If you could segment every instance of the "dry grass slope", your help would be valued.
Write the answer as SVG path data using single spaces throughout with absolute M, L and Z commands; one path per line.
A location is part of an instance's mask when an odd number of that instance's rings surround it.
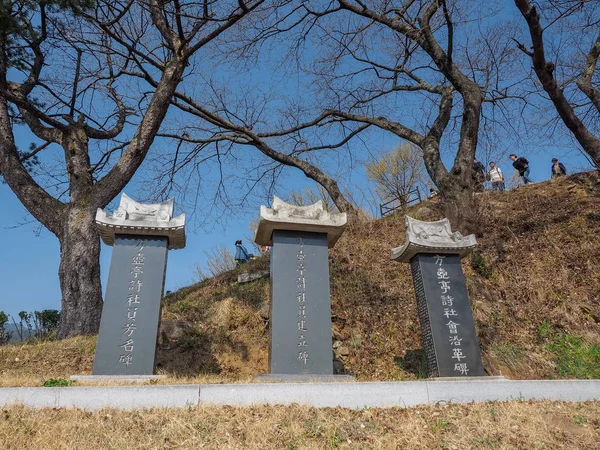
M 112 449 L 185 449 L 208 448 L 247 449 L 444 449 L 449 450 L 482 449 L 543 449 L 600 449 L 600 402 L 588 403 L 511 402 L 468 405 L 450 405 L 403 409 L 372 409 L 359 411 L 325 408 L 264 406 L 247 408 L 209 407 L 174 410 L 155 409 L 126 412 L 109 409 L 93 412 L 79 410 L 47 409 L 40 411 L 15 407 L 5 408 L 0 415 L 0 448 L 7 450 L 29 450 L 76 449 L 89 450 Z
M 486 371 L 491 375 L 501 374 L 515 379 L 572 378 L 600 378 L 600 182 L 597 174 L 587 173 L 502 193 L 487 192 L 479 197 L 478 230 L 479 252 L 463 262 Z M 404 380 L 425 377 L 417 313 L 409 266 L 389 261 L 389 248 L 402 245 L 404 238 L 403 215 L 353 225 L 330 253 L 333 325 L 338 370 L 355 375 L 360 380 Z M 260 259 L 217 277 L 183 289 L 165 297 L 162 319 L 187 321 L 189 326 L 182 335 L 159 345 L 157 364 L 159 372 L 177 377 L 175 381 L 204 380 L 219 382 L 244 381 L 267 371 L 268 315 L 269 280 L 265 278 L 242 286 L 235 281 L 239 272 L 268 269 L 268 258 Z M 0 352 L 0 384 L 5 385 L 39 384 L 41 377 L 63 377 L 77 373 L 90 373 L 95 341 L 92 337 L 61 342 L 1 347 Z

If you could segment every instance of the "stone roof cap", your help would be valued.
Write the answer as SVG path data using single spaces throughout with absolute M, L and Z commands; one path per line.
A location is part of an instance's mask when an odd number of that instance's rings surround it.
M 347 217 L 346 213 L 331 213 L 326 211 L 323 206 L 323 202 L 319 201 L 312 205 L 306 206 L 298 206 L 286 203 L 277 197 L 274 197 L 271 209 L 261 205 L 259 219 L 259 224 L 255 234 L 255 242 L 259 245 L 272 245 L 272 235 L 274 230 L 283 230 L 309 232 L 322 233 L 326 233 L 328 237 L 328 247 L 332 248 L 335 244 L 345 229 L 347 222 Z
M 449 220 L 447 219 L 431 222 L 420 221 L 405 215 L 406 242 L 403 246 L 391 249 L 391 259 L 402 262 L 410 262 L 411 258 L 418 253 L 458 254 L 462 258 L 468 255 L 477 245 L 475 235 L 464 236 L 458 231 L 452 232 Z
M 129 235 L 164 236 L 168 238 L 168 249 L 177 249 L 184 248 L 186 243 L 185 228 L 185 213 L 173 219 L 174 200 L 170 199 L 164 202 L 156 204 L 142 204 L 135 201 L 123 193 L 121 197 L 119 208 L 110 215 L 98 207 L 95 220 L 98 226 L 102 240 L 105 244 L 110 246 L 114 245 L 115 234 Z

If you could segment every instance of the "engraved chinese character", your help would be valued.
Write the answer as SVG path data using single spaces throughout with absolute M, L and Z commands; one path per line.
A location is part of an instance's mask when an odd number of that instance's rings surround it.
M 306 289 L 306 285 L 305 278 L 302 276 L 297 279 L 296 282 L 298 289 L 302 289 L 304 290 Z
M 138 277 L 138 275 L 143 274 L 142 268 L 139 266 L 133 266 L 130 272 L 136 280 Z
M 446 295 L 442 295 L 441 297 L 442 305 L 447 306 L 453 306 L 453 302 L 454 298 L 452 296 Z
M 130 322 L 127 322 L 123 328 L 123 334 L 125 334 L 128 336 L 132 336 L 132 335 L 136 329 L 136 325 L 134 321 Z
M 140 292 L 142 285 L 142 281 L 140 280 L 132 280 L 130 281 L 129 282 L 129 290 L 135 290 L 136 292 Z
M 299 336 L 298 345 L 300 347 L 305 347 L 307 346 L 306 339 L 304 334 L 302 334 Z
M 461 375 L 465 375 L 467 374 L 469 370 L 467 367 L 467 363 L 456 363 L 454 367 L 454 371 L 457 371 L 461 373 Z
M 133 304 L 140 304 L 139 298 L 140 299 L 139 295 L 137 294 L 130 293 L 129 295 L 128 293 L 128 298 L 127 302 L 130 307 Z
M 304 244 L 303 238 L 298 238 L 297 241 L 298 244 L 301 248 Z
M 449 332 L 452 334 L 457 334 L 457 327 L 460 325 L 450 320 L 446 325 L 449 327 Z
M 304 351 L 303 352 L 299 352 L 298 356 L 298 360 L 302 362 L 304 362 L 304 364 L 307 364 L 307 360 L 309 359 L 309 355 L 308 352 Z
M 462 338 L 460 338 L 457 336 L 449 336 L 449 342 L 451 346 L 460 346 L 461 344 Z
M 300 320 L 297 324 L 298 326 L 298 330 L 303 331 L 307 331 L 306 326 L 306 321 L 304 320 Z
M 446 318 L 450 318 L 450 316 L 456 316 L 458 315 L 456 311 L 454 309 L 444 308 L 444 312 L 443 314 Z
M 443 263 L 443 259 L 444 261 L 445 256 L 437 255 L 435 255 L 436 260 L 435 264 L 441 266 Z
M 141 252 L 143 249 L 146 241 L 142 239 L 141 239 L 137 241 L 135 247 L 138 248 L 138 252 Z
M 442 292 L 445 294 L 450 290 L 450 282 L 448 281 L 439 281 L 438 283 L 439 285 L 440 283 Z
M 301 274 L 299 275 L 302 276 L 304 275 L 305 265 L 304 263 L 299 263 L 297 267 L 297 271 Z
M 446 280 L 450 278 L 449 277 L 447 270 L 441 267 L 437 269 L 437 278 Z
M 305 318 L 306 316 L 306 306 L 304 305 L 299 305 L 299 309 L 298 316 L 299 317 Z
M 132 260 L 132 264 L 135 265 L 144 265 L 145 258 L 144 254 L 140 253 L 139 253 L 133 257 Z
M 461 359 L 465 359 L 467 357 L 462 354 L 462 348 L 454 348 L 453 350 L 453 354 L 452 359 L 456 359 L 460 362 Z
M 304 292 L 301 292 L 297 293 L 297 301 L 300 303 L 305 303 L 306 301 L 306 294 Z
M 119 363 L 121 363 L 127 366 L 131 365 L 132 364 L 133 356 L 131 353 L 126 353 L 128 354 L 120 355 L 119 359 Z
M 305 260 L 305 256 L 301 250 L 297 255 L 297 260 L 299 261 L 303 261 Z
M 138 307 L 133 307 L 135 308 L 128 308 L 127 315 L 127 319 L 130 320 L 135 320 L 137 312 Z
M 129 353 L 133 352 L 134 346 L 134 341 L 133 339 L 129 339 L 124 343 L 126 344 L 119 345 L 124 348 L 124 351 Z

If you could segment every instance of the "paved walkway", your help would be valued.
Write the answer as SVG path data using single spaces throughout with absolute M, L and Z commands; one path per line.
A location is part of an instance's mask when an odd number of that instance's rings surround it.
M 356 409 L 368 407 L 407 407 L 444 402 L 459 403 L 518 400 L 544 400 L 581 401 L 600 400 L 600 380 L 509 381 L 505 380 L 426 380 L 409 382 L 306 383 L 210 385 L 100 386 L 52 388 L 0 388 L 0 406 L 19 404 L 34 408 L 55 407 L 78 408 L 91 410 L 108 407 L 123 409 L 162 407 L 183 407 L 217 405 L 246 406 L 262 404 L 274 404 L 287 405 L 295 403 L 323 407 L 342 407 Z

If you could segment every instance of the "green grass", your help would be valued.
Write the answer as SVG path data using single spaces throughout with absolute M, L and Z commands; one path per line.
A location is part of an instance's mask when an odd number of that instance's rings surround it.
M 538 336 L 542 339 L 544 339 L 548 337 L 552 332 L 552 324 L 547 320 L 545 320 L 541 323 L 540 323 L 537 329 Z
M 73 382 L 69 380 L 62 378 L 51 378 L 45 381 L 44 380 L 43 386 L 46 387 L 66 387 L 71 386 Z
M 547 350 L 552 353 L 558 375 L 565 377 L 572 377 L 582 379 L 600 378 L 600 345 L 595 345 L 585 342 L 582 338 L 566 334 L 555 336 L 551 343 L 546 346 Z
M 572 420 L 572 423 L 578 425 L 585 427 L 587 426 L 588 421 L 586 417 L 584 416 L 579 415 L 575 415 Z
M 503 342 L 493 346 L 493 350 L 499 360 L 504 363 L 508 365 L 514 365 L 519 363 L 524 360 L 524 350 L 516 344 L 508 342 Z

